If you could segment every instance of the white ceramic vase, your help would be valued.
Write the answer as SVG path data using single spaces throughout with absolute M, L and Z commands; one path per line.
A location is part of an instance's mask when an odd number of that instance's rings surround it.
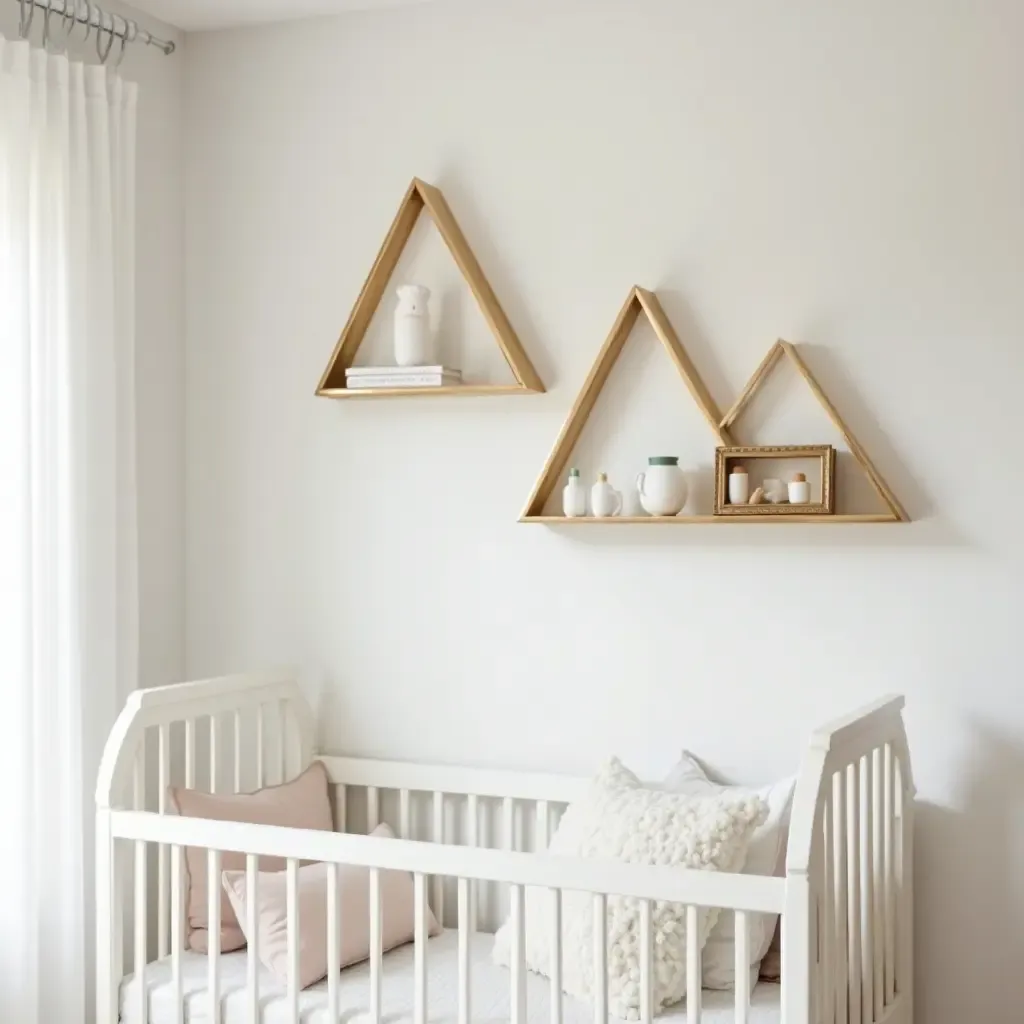
M 563 490 L 563 512 L 566 517 L 585 517 L 587 512 L 586 489 L 581 481 L 578 468 L 570 470 L 568 483 Z
M 427 287 L 419 285 L 402 285 L 397 290 L 399 301 L 394 320 L 394 339 L 395 361 L 398 366 L 414 366 L 429 365 L 435 362 L 430 333 L 428 305 L 430 291 Z
M 622 495 L 608 482 L 606 474 L 601 473 L 591 489 L 591 506 L 592 514 L 596 517 L 610 517 L 617 516 L 622 510 Z
M 687 481 L 678 466 L 678 457 L 650 457 L 647 471 L 637 476 L 637 488 L 641 505 L 648 514 L 661 517 L 677 515 L 685 505 L 688 493 Z

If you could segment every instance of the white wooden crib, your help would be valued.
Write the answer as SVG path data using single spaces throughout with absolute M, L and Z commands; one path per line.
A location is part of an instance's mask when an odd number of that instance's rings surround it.
M 298 685 L 288 677 L 247 674 L 133 693 L 107 741 L 97 788 L 97 1022 L 207 1024 L 336 1024 L 339 1020 L 389 1024 L 398 1018 L 382 1001 L 386 980 L 409 965 L 409 1020 L 421 1024 L 447 1015 L 427 1006 L 432 953 L 451 971 L 451 1021 L 496 1020 L 494 1002 L 478 1015 L 479 974 L 499 972 L 475 954 L 478 931 L 511 908 L 513 964 L 500 978 L 508 999 L 496 1016 L 517 1023 L 574 1024 L 582 1009 L 561 993 L 559 981 L 527 974 L 524 962 L 524 886 L 545 887 L 557 903 L 563 890 L 591 892 L 599 921 L 609 894 L 641 900 L 641 921 L 650 921 L 650 902 L 660 900 L 736 914 L 736 992 L 692 997 L 671 1016 L 687 1023 L 911 1024 L 913 1017 L 912 851 L 913 782 L 899 698 L 884 699 L 813 732 L 803 756 L 793 807 L 784 877 L 764 877 L 570 859 L 543 853 L 563 808 L 588 785 L 588 779 L 334 757 L 313 750 L 313 717 Z M 260 855 L 288 859 L 290 978 L 286 991 L 268 995 L 255 948 L 222 956 L 214 937 L 196 983 L 196 954 L 184 952 L 183 850 L 187 845 L 208 851 L 211 936 L 219 929 L 220 852 L 247 853 L 247 882 L 254 887 Z M 370 961 L 364 968 L 331 973 L 315 1009 L 298 987 L 296 879 L 300 860 L 370 867 Z M 241 792 L 293 778 L 316 757 L 324 762 L 334 786 L 336 833 L 183 818 L 164 813 L 171 784 L 217 792 Z M 747 913 L 781 913 L 782 992 L 763 1014 L 748 982 Z M 413 949 L 381 955 L 379 890 L 374 883 L 381 868 L 413 873 L 417 903 Z M 641 943 L 641 1019 L 650 1022 L 652 954 L 649 928 Z M 701 966 L 696 927 L 688 928 L 688 991 L 700 993 Z M 455 932 L 441 939 L 427 939 L 427 904 Z M 328 901 L 328 943 L 335 952 L 339 925 L 336 900 Z M 385 819 L 401 838 L 384 841 L 364 835 Z M 596 977 L 608 979 L 603 933 L 595 944 Z M 607 1024 L 607 1002 L 599 997 L 584 1019 Z M 361 1013 L 354 1015 L 349 994 L 358 981 Z M 562 953 L 558 927 L 550 936 L 557 964 Z M 135 984 L 121 989 L 129 963 Z M 163 978 L 159 1002 L 150 983 Z

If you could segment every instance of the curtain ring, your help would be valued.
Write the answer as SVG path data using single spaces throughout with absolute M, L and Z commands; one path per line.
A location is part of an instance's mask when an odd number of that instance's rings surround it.
M 108 30 L 104 23 L 104 12 L 98 9 L 99 19 L 99 23 L 97 29 L 96 51 L 102 65 L 106 65 L 113 47 L 115 39 L 115 16 L 111 16 L 111 23 Z M 103 37 L 104 31 L 108 31 L 109 35 L 107 41 L 106 46 L 103 45 Z
M 27 39 L 30 34 L 34 18 L 35 10 L 35 4 L 34 0 L 20 0 L 20 9 L 19 34 L 22 39 Z M 28 12 L 26 17 L 26 7 Z
M 76 25 L 77 19 L 77 4 L 78 0 L 64 0 L 64 10 L 61 18 L 63 33 L 63 38 L 65 49 L 70 41 Z
M 124 59 L 127 46 L 130 42 L 134 42 L 137 37 L 138 30 L 138 26 L 136 22 L 122 17 L 120 19 L 124 25 L 123 34 L 120 35 L 120 48 L 115 62 L 113 65 L 114 70 L 119 70 Z
M 45 13 L 43 17 L 42 47 L 44 51 L 48 50 L 50 41 L 50 20 L 53 13 L 52 4 L 52 0 L 40 0 L 45 3 Z

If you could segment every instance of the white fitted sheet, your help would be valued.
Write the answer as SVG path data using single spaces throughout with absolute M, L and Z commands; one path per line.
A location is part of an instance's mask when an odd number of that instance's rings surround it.
M 471 944 L 471 1014 L 474 1024 L 497 1024 L 510 1019 L 510 971 L 491 963 L 492 935 L 476 934 Z M 458 934 L 449 930 L 428 942 L 428 1017 L 431 1024 L 456 1024 L 458 1005 Z M 172 1024 L 176 1021 L 171 983 L 171 962 L 169 957 L 147 966 L 148 1022 L 138 1014 L 138 984 L 132 975 L 121 986 L 121 1021 L 125 1024 Z M 385 954 L 382 985 L 382 1024 L 413 1024 L 414 977 L 413 948 L 411 944 Z M 246 1007 L 247 951 L 221 956 L 222 1024 L 250 1024 Z M 205 955 L 182 953 L 182 973 L 185 998 L 184 1024 L 210 1024 L 206 990 L 208 963 Z M 339 994 L 341 1024 L 369 1024 L 369 966 L 365 963 L 342 970 Z M 292 1024 L 284 989 L 265 969 L 259 974 L 263 1024 Z M 760 982 L 753 991 L 750 1024 L 780 1024 L 780 986 Z M 527 1024 L 549 1024 L 549 980 L 538 975 L 527 973 Z M 326 980 L 299 993 L 301 1024 L 329 1024 Z M 731 1024 L 735 1019 L 733 992 L 702 992 L 702 1024 Z M 593 1024 L 593 1010 L 589 1005 L 564 996 L 564 1024 Z M 686 1024 L 686 1008 L 683 1002 L 657 1018 L 665 1024 Z

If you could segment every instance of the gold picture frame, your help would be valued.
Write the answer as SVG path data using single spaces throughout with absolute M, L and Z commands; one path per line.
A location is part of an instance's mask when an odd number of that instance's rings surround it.
M 764 446 L 720 447 L 716 449 L 714 515 L 719 516 L 743 516 L 747 517 L 833 515 L 835 507 L 835 449 L 830 445 L 790 445 L 786 446 Z M 784 503 L 734 504 L 729 501 L 728 482 L 730 464 L 741 460 L 747 461 L 761 459 L 781 460 L 790 459 L 818 459 L 820 463 L 820 501 L 812 504 L 794 504 Z

